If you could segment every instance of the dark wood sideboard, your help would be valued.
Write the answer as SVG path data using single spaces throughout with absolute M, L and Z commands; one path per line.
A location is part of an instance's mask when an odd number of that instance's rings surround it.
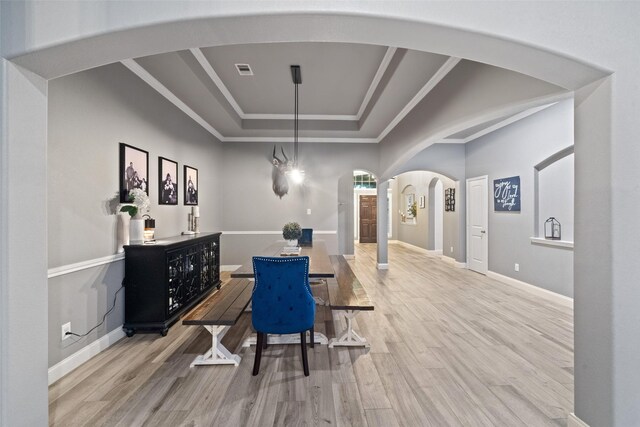
M 215 288 L 220 288 L 220 232 L 212 232 L 158 239 L 157 245 L 125 245 L 125 318 L 123 329 L 130 338 L 137 332 L 159 332 L 165 337 L 170 326 L 177 321 L 181 314 L 193 307 Z

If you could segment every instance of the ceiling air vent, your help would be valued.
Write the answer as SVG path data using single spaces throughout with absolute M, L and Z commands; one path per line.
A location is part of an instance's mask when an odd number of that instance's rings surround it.
M 241 76 L 252 76 L 253 74 L 249 64 L 235 64 L 235 66 Z

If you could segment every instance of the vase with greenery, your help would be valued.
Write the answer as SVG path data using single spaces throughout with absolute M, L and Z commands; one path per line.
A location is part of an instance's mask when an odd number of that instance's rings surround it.
M 149 211 L 150 203 L 150 199 L 145 191 L 136 188 L 130 191 L 128 197 L 131 204 L 122 205 L 120 208 L 120 212 L 127 212 L 131 217 L 129 229 L 129 244 L 141 244 L 144 240 L 144 221 L 142 217 L 143 214 Z
M 283 236 L 286 241 L 287 239 L 289 246 L 297 246 L 297 239 L 302 236 L 302 231 L 300 225 L 296 222 L 290 222 L 285 224 L 283 228 Z
M 146 192 L 141 189 L 135 188 L 129 192 L 128 197 L 130 203 L 121 206 L 120 209 L 121 212 L 127 212 L 133 218 L 141 218 L 143 214 L 149 211 L 150 204 L 150 200 Z

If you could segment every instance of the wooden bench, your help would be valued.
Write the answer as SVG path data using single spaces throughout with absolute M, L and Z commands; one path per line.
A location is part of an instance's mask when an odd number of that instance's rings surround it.
M 244 279 L 233 279 L 229 282 L 224 284 L 219 291 L 212 294 L 204 300 L 182 319 L 183 325 L 202 325 L 212 334 L 212 346 L 205 354 L 197 356 L 190 366 L 203 365 L 230 364 L 239 365 L 241 358 L 238 354 L 233 354 L 220 343 L 222 339 L 231 326 L 235 325 L 241 315 L 247 307 L 251 299 L 254 282 Z
M 345 315 L 347 323 L 347 329 L 337 338 L 332 338 L 329 343 L 330 348 L 337 346 L 360 346 L 369 347 L 370 345 L 365 338 L 356 333 L 352 327 L 352 319 L 361 311 L 373 311 L 374 307 L 367 294 L 366 291 L 353 272 L 350 266 L 342 255 L 331 255 L 330 258 L 335 274 L 335 279 L 328 279 L 327 284 L 329 296 L 329 304 L 332 310 L 341 311 L 345 311 Z

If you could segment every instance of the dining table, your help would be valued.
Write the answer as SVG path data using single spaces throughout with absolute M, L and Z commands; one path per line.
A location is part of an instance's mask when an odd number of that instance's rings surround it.
M 335 272 L 328 254 L 325 242 L 321 240 L 315 240 L 311 246 L 301 246 L 299 256 L 309 256 L 309 278 L 326 278 L 335 277 Z M 286 242 L 280 241 L 272 244 L 265 248 L 254 253 L 253 256 L 275 257 L 281 256 L 286 246 Z M 254 278 L 253 263 L 251 259 L 245 262 L 237 269 L 230 274 L 232 278 Z

